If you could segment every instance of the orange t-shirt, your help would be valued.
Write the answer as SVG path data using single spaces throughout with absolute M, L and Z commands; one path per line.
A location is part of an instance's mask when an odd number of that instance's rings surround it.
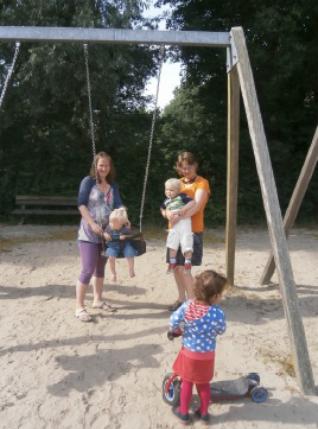
M 209 197 L 211 193 L 209 182 L 201 176 L 197 176 L 193 182 L 189 183 L 185 183 L 184 178 L 180 178 L 181 186 L 180 192 L 184 193 L 190 197 L 190 198 L 195 199 L 195 194 L 198 189 L 204 189 L 208 194 Z M 196 233 L 203 232 L 204 228 L 204 215 L 205 203 L 199 211 L 194 214 L 191 218 L 192 224 L 192 231 Z

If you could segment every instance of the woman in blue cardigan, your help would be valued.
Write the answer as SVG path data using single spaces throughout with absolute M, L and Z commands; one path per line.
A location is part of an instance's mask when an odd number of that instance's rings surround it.
M 84 323 L 93 320 L 84 305 L 85 294 L 91 279 L 93 276 L 93 292 L 94 296 L 93 305 L 94 308 L 101 308 L 110 311 L 115 311 L 114 308 L 102 300 L 102 295 L 105 271 L 106 257 L 102 255 L 102 238 L 103 232 L 109 221 L 109 215 L 113 209 L 121 207 L 122 203 L 118 187 L 114 181 L 115 172 L 111 158 L 106 152 L 99 152 L 96 156 L 91 166 L 90 175 L 85 177 L 81 182 L 78 197 L 78 207 L 82 217 L 78 233 L 78 245 L 80 254 L 81 266 L 81 270 L 76 289 L 76 307 L 75 316 Z

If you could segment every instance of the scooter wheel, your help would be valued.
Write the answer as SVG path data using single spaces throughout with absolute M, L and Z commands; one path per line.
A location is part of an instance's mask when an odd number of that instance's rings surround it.
M 179 405 L 180 399 L 180 392 L 181 384 L 179 379 L 174 379 L 170 386 L 168 390 L 166 388 L 168 381 L 172 374 L 167 374 L 164 378 L 162 385 L 162 395 L 163 399 L 167 404 L 171 406 L 176 407 Z
M 250 381 L 251 380 L 257 384 L 261 383 L 260 382 L 260 378 L 259 374 L 255 372 L 252 372 L 247 375 L 247 377 Z
M 261 403 L 266 401 L 268 398 L 268 392 L 265 388 L 261 387 L 256 387 L 252 389 L 250 393 L 252 401 L 257 403 Z

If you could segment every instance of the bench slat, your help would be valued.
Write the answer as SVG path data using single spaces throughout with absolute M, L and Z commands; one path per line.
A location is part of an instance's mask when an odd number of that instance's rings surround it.
M 20 195 L 16 196 L 16 205 L 35 205 L 68 206 L 77 206 L 77 199 L 76 197 L 44 196 L 35 196 Z
M 51 209 L 16 209 L 11 213 L 14 215 L 79 215 L 79 211 L 77 210 L 71 209 L 67 210 L 67 209 L 63 210 L 59 209 L 53 210 L 55 209 L 49 210 Z

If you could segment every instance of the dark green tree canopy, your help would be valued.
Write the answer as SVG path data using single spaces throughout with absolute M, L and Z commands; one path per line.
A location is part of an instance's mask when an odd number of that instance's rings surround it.
M 7 94 L 0 124 L 1 147 L 0 152 L 0 165 L 2 181 L 14 187 L 17 193 L 38 194 L 57 193 L 76 194 L 80 178 L 88 171 L 92 156 L 89 130 L 88 101 L 83 48 L 80 44 L 62 43 L 49 44 L 43 43 L 23 43 L 21 48 L 12 83 Z M 146 80 L 155 73 L 158 50 L 136 45 L 127 46 L 89 45 L 89 59 L 97 150 L 106 150 L 114 157 L 118 170 L 125 169 L 128 161 L 132 169 L 131 176 L 140 170 L 140 164 L 146 156 L 145 138 L 149 123 L 149 115 L 145 110 L 148 99 L 143 94 Z M 30 0 L 22 2 L 0 2 L 0 25 L 64 26 L 138 28 L 151 25 L 141 15 L 145 2 L 136 0 L 128 1 L 55 1 L 50 0 L 38 2 Z M 0 74 L 2 86 L 12 57 L 13 45 L 1 43 L 0 59 Z M 120 178 L 124 185 L 132 179 L 128 175 Z M 129 151 L 134 147 L 136 158 Z
M 318 67 L 318 4 L 315 0 L 277 1 L 269 0 L 261 3 L 254 0 L 223 1 L 209 0 L 159 0 L 158 4 L 170 5 L 174 10 L 169 24 L 170 28 L 179 30 L 228 31 L 235 26 L 242 26 L 245 32 L 266 132 L 280 196 L 282 207 L 286 207 L 298 176 L 317 123 L 318 103 L 317 71 Z M 219 153 L 224 149 L 224 135 L 226 128 L 226 74 L 224 53 L 216 49 L 188 48 L 179 49 L 179 58 L 185 66 L 184 86 L 196 87 L 199 91 L 198 96 L 205 115 L 209 112 L 215 126 L 209 126 L 202 116 L 202 122 L 197 117 L 196 122 L 202 123 L 214 144 L 206 148 L 206 158 L 219 157 Z M 258 197 L 255 201 L 255 194 L 259 194 L 254 164 L 243 113 L 243 126 L 241 134 L 240 212 L 246 220 L 251 207 L 262 209 Z M 317 211 L 317 175 L 314 176 L 303 209 L 308 215 Z M 225 177 L 216 186 L 223 186 Z
M 318 3 L 313 0 L 270 0 L 260 3 L 253 0 L 231 2 L 211 0 L 158 0 L 158 5 L 171 5 L 173 12 L 168 24 L 172 30 L 227 31 L 238 25 L 244 28 L 282 207 L 286 207 L 300 171 L 317 122 Z M 14 75 L 1 112 L 0 131 L 0 212 L 10 211 L 15 193 L 76 195 L 80 179 L 88 172 L 92 156 L 89 128 L 88 105 L 83 47 L 79 44 L 57 43 L 53 44 L 23 43 Z M 177 152 L 185 149 L 193 151 L 200 158 L 200 172 L 210 180 L 213 191 L 212 203 L 208 207 L 208 223 L 224 222 L 226 183 L 227 85 L 225 50 L 189 47 L 169 50 L 169 56 L 182 62 L 184 70 L 182 83 L 172 103 L 162 112 L 156 132 L 148 187 L 145 213 L 149 220 L 160 214 L 158 208 L 163 196 L 163 183 L 168 177 L 176 174 L 173 168 Z M 124 200 L 135 220 L 138 214 L 150 128 L 151 114 L 147 98 L 143 93 L 147 80 L 154 75 L 158 66 L 158 48 L 135 45 L 125 46 L 89 45 L 89 58 L 97 150 L 105 150 L 113 156 L 118 173 L 118 180 Z M 65 1 L 55 0 L 40 1 L 26 0 L 22 2 L 0 2 L 0 25 L 74 26 L 78 27 L 153 28 L 154 23 L 144 19 L 141 13 L 149 2 L 134 0 Z M 239 214 L 241 222 L 259 221 L 263 212 L 255 166 L 244 115 L 242 114 L 240 161 Z M 309 188 L 301 213 L 305 220 L 316 216 L 318 201 L 317 172 Z M 1 89 L 13 55 L 13 44 L 0 43 L 0 83 Z

